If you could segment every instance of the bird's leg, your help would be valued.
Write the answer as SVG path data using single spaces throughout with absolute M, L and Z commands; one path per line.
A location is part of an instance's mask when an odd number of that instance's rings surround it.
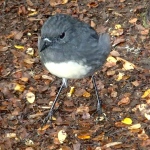
M 64 78 L 63 77 L 61 87 L 60 88 L 53 103 L 48 114 L 44 120 L 43 122 L 44 124 L 47 123 L 47 122 L 49 119 L 51 123 L 52 119 L 52 118 L 55 105 L 58 100 L 59 95 L 61 92 L 64 86 L 65 88 L 67 85 L 67 80 Z
M 92 75 L 92 81 L 94 86 L 97 99 L 97 109 L 98 115 L 99 117 L 102 113 L 102 106 L 101 108 L 102 102 L 100 98 L 99 99 L 98 91 L 95 79 L 94 75 Z

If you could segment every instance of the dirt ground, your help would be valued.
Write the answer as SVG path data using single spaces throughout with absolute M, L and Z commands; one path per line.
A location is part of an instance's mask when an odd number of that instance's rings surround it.
M 150 4 L 149 0 L 98 0 L 94 1 L 78 0 L 14 0 L 1 0 L 0 3 L 0 94 L 0 149 L 3 150 L 150 150 L 150 48 Z M 37 42 L 41 27 L 48 17 L 57 13 L 62 13 L 69 14 L 91 25 L 99 33 L 107 32 L 110 34 L 112 43 L 112 50 L 105 64 L 95 75 L 100 98 L 101 98 L 104 117 L 98 120 L 96 110 L 96 97 L 92 82 L 90 77 L 79 80 L 69 80 L 69 87 L 63 90 L 56 105 L 53 120 L 51 126 L 49 122 L 43 125 L 43 121 L 47 114 L 52 102 L 55 98 L 62 80 L 50 74 L 41 63 L 37 51 Z M 74 92 L 69 96 L 70 87 L 74 87 Z

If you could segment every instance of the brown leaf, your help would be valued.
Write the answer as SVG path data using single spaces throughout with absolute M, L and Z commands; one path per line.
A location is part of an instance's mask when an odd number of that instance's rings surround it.
M 18 9 L 18 13 L 19 17 L 21 15 L 26 15 L 27 14 L 27 10 L 26 10 L 25 6 L 21 5 L 21 7 L 20 5 Z
M 122 98 L 118 103 L 118 105 L 127 105 L 131 102 L 130 101 L 129 97 L 124 97 L 126 98 Z
M 138 87 L 140 83 L 136 80 L 137 81 L 133 81 L 132 84 L 137 87 L 137 85 Z
M 135 24 L 137 22 L 137 18 L 133 18 L 129 20 L 129 23 Z
M 52 7 L 54 7 L 61 4 L 65 4 L 68 3 L 68 0 L 50 0 L 50 2 L 49 2 Z
M 116 57 L 120 56 L 119 52 L 118 52 L 114 50 L 110 52 L 111 56 L 115 56 Z
M 30 0 L 26 0 L 27 4 L 31 7 L 33 6 L 33 2 Z
M 16 33 L 14 36 L 15 39 L 20 40 L 22 38 L 23 34 L 23 32 L 19 31 L 21 32 Z
M 86 5 L 90 8 L 94 8 L 98 7 L 98 3 L 96 2 L 91 2 Z
M 118 39 L 117 37 L 113 43 L 113 46 L 115 46 L 121 43 L 124 43 L 125 41 L 126 40 L 122 37 L 120 38 L 119 36 Z M 119 56 L 120 56 L 120 55 L 119 54 Z
M 0 52 L 3 52 L 8 50 L 8 48 L 9 47 L 5 46 L 0 45 Z

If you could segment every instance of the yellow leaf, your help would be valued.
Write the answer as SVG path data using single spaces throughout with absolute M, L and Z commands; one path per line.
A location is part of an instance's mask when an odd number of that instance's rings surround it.
M 126 61 L 123 65 L 123 66 L 125 70 L 129 70 L 134 69 L 134 65 L 131 63 Z
M 115 27 L 115 29 L 121 29 L 123 27 L 119 24 L 116 24 Z
M 142 96 L 142 98 L 146 98 L 149 94 L 150 96 L 150 89 L 146 90 Z
M 116 63 L 117 61 L 114 57 L 110 56 L 107 58 L 107 59 L 108 62 L 112 62 Z
M 132 124 L 132 120 L 129 118 L 124 118 L 121 122 L 125 124 L 130 125 Z
M 72 87 L 70 88 L 70 92 L 68 93 L 67 94 L 68 97 L 71 97 L 74 92 L 74 89 L 76 88 Z
M 25 87 L 24 85 L 16 84 L 14 90 L 17 91 L 21 92 L 24 91 Z
M 120 71 L 117 77 L 116 81 L 118 81 L 122 80 L 122 79 L 124 75 L 124 73 L 120 73 Z
M 36 11 L 27 15 L 30 17 L 31 16 L 37 15 L 38 12 Z
M 20 49 L 24 49 L 24 46 L 18 45 L 14 45 L 15 48 Z
M 91 96 L 89 92 L 85 91 L 83 94 L 83 97 L 87 97 L 87 98 Z

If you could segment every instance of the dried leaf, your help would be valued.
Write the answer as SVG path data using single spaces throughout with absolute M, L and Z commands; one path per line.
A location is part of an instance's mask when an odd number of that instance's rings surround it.
M 94 8 L 98 7 L 98 3 L 96 2 L 91 2 L 86 5 L 90 8 Z
M 1 46 L 0 44 L 0 52 L 3 52 L 8 50 L 8 47 L 6 46 Z
M 33 103 L 35 100 L 35 94 L 31 92 L 29 92 L 26 94 L 26 98 L 29 103 Z
M 115 73 L 115 71 L 113 70 L 109 70 L 108 72 L 107 70 L 107 75 L 110 76 L 114 75 Z
M 68 3 L 68 0 L 50 0 L 50 5 L 53 7 L 58 6 L 56 5 L 64 4 Z
M 122 98 L 118 103 L 118 105 L 127 105 L 131 102 L 130 101 L 129 97 L 124 97 L 126 98 Z
M 119 72 L 119 73 L 117 77 L 116 81 L 119 81 L 123 79 L 124 73 Z
M 82 94 L 84 95 L 82 96 L 87 98 L 91 96 L 92 95 L 88 92 L 86 91 Z
M 142 98 L 147 98 L 145 97 L 150 96 L 150 89 L 147 89 L 142 96 Z
M 31 56 L 35 55 L 34 54 L 34 49 L 32 48 L 28 48 L 26 51 L 27 54 Z
M 139 82 L 136 80 L 137 81 L 133 81 L 132 83 L 135 87 L 139 86 Z
M 33 6 L 33 2 L 30 0 L 26 0 L 27 4 L 32 7 Z
M 140 32 L 142 36 L 143 35 L 148 35 L 149 33 L 149 29 L 146 29 Z
M 123 65 L 123 66 L 125 70 L 129 70 L 134 69 L 134 65 L 133 64 L 129 62 L 125 62 Z
M 137 129 L 141 128 L 141 124 L 135 124 L 129 127 L 127 128 L 130 129 Z
M 113 58 L 115 57 L 110 56 L 107 58 L 107 62 L 111 62 L 116 63 L 117 61 L 117 59 Z
M 60 130 L 58 133 L 58 139 L 61 144 L 64 142 L 67 136 L 67 134 L 65 130 Z
M 120 56 L 119 52 L 118 52 L 114 50 L 110 52 L 110 55 L 113 56 L 117 57 Z
M 85 106 L 79 106 L 81 107 L 77 108 L 76 112 L 78 115 L 78 113 L 82 114 L 86 112 L 88 113 L 89 111 L 89 107 Z
M 6 136 L 8 138 L 16 138 L 16 133 L 7 133 Z
M 130 125 L 132 124 L 132 122 L 131 118 L 124 118 L 121 122 L 125 124 Z
M 85 140 L 87 140 L 91 138 L 91 133 L 88 132 L 90 131 L 81 131 L 83 132 L 79 133 L 77 137 L 80 139 Z
M 116 24 L 115 27 L 116 30 L 119 29 L 123 28 L 122 27 L 120 24 Z
M 137 18 L 133 18 L 129 20 L 129 23 L 135 24 L 137 22 Z
M 14 36 L 15 39 L 20 40 L 22 38 L 23 34 L 23 32 L 19 31 L 21 32 L 19 32 L 16 34 Z
M 21 92 L 24 91 L 25 87 L 24 85 L 18 84 L 16 82 L 14 90 L 17 91 Z
M 71 97 L 74 92 L 75 87 L 71 87 L 70 90 L 69 94 L 68 92 L 67 95 L 69 97 Z
M 13 46 L 17 49 L 24 49 L 24 46 L 19 45 L 15 45 Z
M 111 33 L 112 36 L 118 36 L 122 35 L 124 31 L 122 30 L 124 29 L 118 29 L 116 30 L 112 30 Z

